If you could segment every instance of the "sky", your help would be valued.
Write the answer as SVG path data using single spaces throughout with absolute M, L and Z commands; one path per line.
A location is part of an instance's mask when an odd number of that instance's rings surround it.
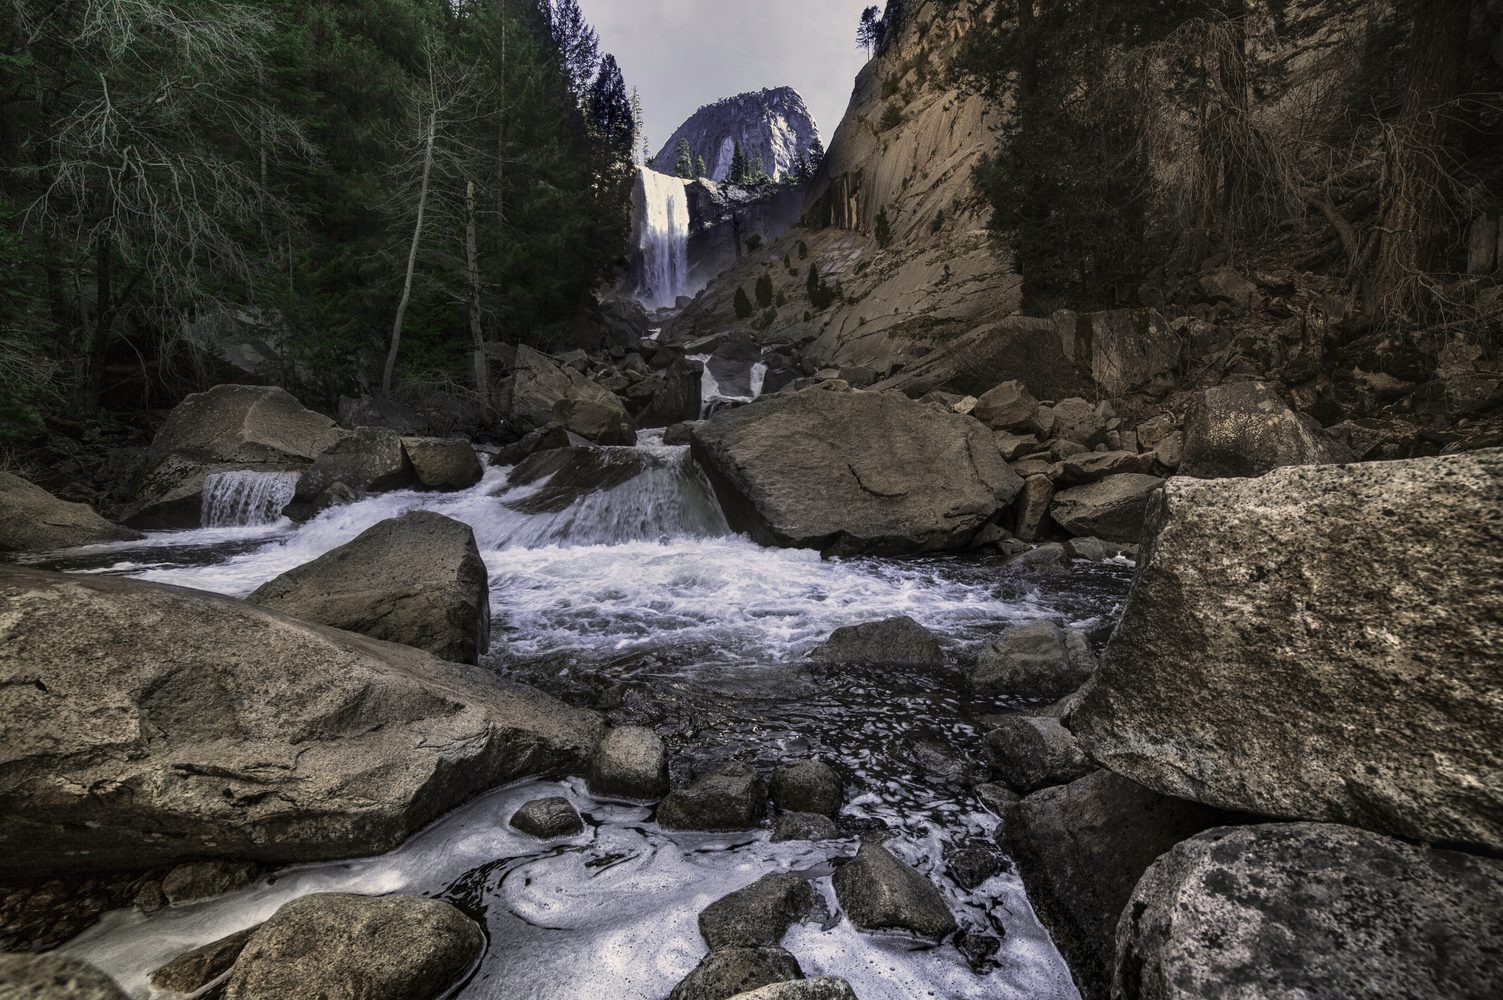
M 579 0 L 580 8 L 600 35 L 600 52 L 614 54 L 629 88 L 639 88 L 647 136 L 654 156 L 681 123 L 703 105 L 744 92 L 787 85 L 801 93 L 827 146 L 846 109 L 856 74 L 867 58 L 854 42 L 861 11 L 874 0 L 677 0 Z

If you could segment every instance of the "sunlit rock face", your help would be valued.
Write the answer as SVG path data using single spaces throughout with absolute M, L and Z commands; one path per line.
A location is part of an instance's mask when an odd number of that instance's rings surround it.
M 688 139 L 692 158 L 704 160 L 706 173 L 712 180 L 723 181 L 729 174 L 735 143 L 741 143 L 749 164 L 758 156 L 769 176 L 779 180 L 789 173 L 799 152 L 807 153 L 818 133 L 817 125 L 798 92 L 788 86 L 740 94 L 702 107 L 683 123 L 652 160 L 651 168 L 661 173 L 674 174 L 679 140 Z

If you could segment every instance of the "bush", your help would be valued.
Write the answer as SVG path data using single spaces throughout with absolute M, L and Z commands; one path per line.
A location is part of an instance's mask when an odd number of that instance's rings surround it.
M 893 235 L 885 206 L 879 210 L 875 222 L 875 236 L 880 247 L 885 249 L 890 245 Z
M 776 319 L 777 313 L 776 308 L 768 307 L 763 312 L 761 316 L 763 327 L 770 325 Z
M 765 308 L 772 304 L 774 293 L 773 286 L 770 275 L 764 273 L 757 278 L 755 285 L 755 296 L 758 305 Z
M 816 266 L 811 263 L 806 286 L 811 303 L 816 310 L 822 310 L 831 305 L 839 293 L 839 283 L 833 291 L 819 275 Z
M 808 248 L 806 242 L 801 239 L 797 245 L 797 253 L 800 260 L 806 259 L 808 255 Z
M 903 118 L 901 109 L 895 101 L 890 101 L 885 106 L 879 121 L 879 132 L 885 132 L 902 124 Z
M 749 252 L 755 252 L 762 242 L 762 236 L 759 234 L 753 234 L 744 241 L 746 247 Z
M 787 295 L 781 290 L 777 292 L 775 305 L 780 308 L 787 304 Z
M 931 223 L 930 228 L 931 233 L 937 233 L 943 227 L 944 221 L 944 213 L 941 208 L 938 213 Z
M 745 320 L 752 316 L 753 312 L 753 308 L 750 300 L 743 287 L 738 286 L 734 295 L 734 307 L 736 315 L 739 319 Z

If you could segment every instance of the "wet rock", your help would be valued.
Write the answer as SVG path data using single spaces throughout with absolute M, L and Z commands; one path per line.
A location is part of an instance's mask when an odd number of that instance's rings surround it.
M 685 421 L 699 420 L 702 404 L 702 386 L 703 362 L 690 360 L 682 356 L 675 356 L 665 370 L 665 381 L 654 393 L 639 419 L 639 426 L 646 428 L 664 426 Z
M 566 430 L 560 425 L 551 421 L 525 435 L 518 441 L 499 450 L 493 458 L 491 464 L 497 466 L 516 465 L 535 453 L 551 450 L 569 448 L 571 443 Z
M 573 367 L 558 364 L 554 359 L 524 345 L 518 348 L 511 384 L 497 404 L 517 419 L 536 425 L 547 424 L 552 418 L 554 405 L 564 398 L 603 403 L 608 406 L 621 407 L 619 399 L 609 390 L 591 381 Z
M 1148 475 L 1127 474 L 1108 477 L 1098 482 L 1063 490 L 1054 496 L 1050 513 L 1055 522 L 1073 535 L 1088 535 L 1115 542 L 1138 543 L 1150 495 L 1164 484 L 1164 480 Z
M 1083 399 L 1077 397 L 1058 401 L 1053 407 L 1054 419 L 1053 436 L 1074 441 L 1090 450 L 1107 441 L 1107 419 L 1100 415 L 1092 405 Z
M 46 877 L 84 867 L 122 869 L 202 860 L 309 861 L 380 854 L 481 789 L 533 774 L 580 772 L 601 735 L 600 718 L 488 671 L 443 661 L 425 652 L 300 620 L 229 597 L 117 577 L 67 574 L 0 565 L 0 611 L 11 639 L 0 648 L 0 737 L 12 761 L 0 779 L 0 877 Z
M 141 886 L 133 900 L 133 905 L 143 913 L 150 913 L 158 911 L 168 905 L 168 900 L 163 892 L 161 882 L 153 879 L 146 882 Z
M 1230 815 L 1200 804 L 1160 795 L 1108 771 L 1098 771 L 1067 785 L 1048 788 L 1030 795 L 1006 811 L 1003 825 L 1007 849 L 1016 862 L 1036 914 L 1067 961 L 1084 1000 L 1105 1000 L 1110 993 L 1115 927 L 1141 875 L 1155 859 L 1178 842 L 1201 831 L 1231 821 Z
M 193 993 L 205 986 L 231 968 L 250 939 L 262 925 L 257 924 L 176 957 L 152 973 L 151 982 L 156 988 L 181 993 Z
M 488 648 L 490 628 L 488 574 L 469 525 L 429 511 L 412 511 L 377 523 L 346 543 L 265 583 L 245 599 L 249 602 L 302 619 L 422 649 L 449 661 L 474 664 Z
M 665 430 L 662 444 L 670 446 L 686 446 L 690 444 L 692 431 L 698 421 L 692 422 L 681 422 L 670 425 Z
M 829 817 L 821 814 L 805 812 L 784 812 L 774 820 L 770 841 L 775 842 L 794 840 L 816 841 L 840 839 L 842 835 L 834 821 Z
M 1140 879 L 1117 925 L 1114 997 L 1173 1000 L 1221 996 L 1362 996 L 1479 998 L 1503 996 L 1503 921 L 1503 866 L 1479 857 L 1413 845 L 1354 828 L 1328 824 L 1294 823 L 1212 829 L 1180 844 L 1158 859 Z
M 576 399 L 562 399 L 555 403 L 551 412 L 552 422 L 557 423 L 567 431 L 578 435 L 593 443 L 605 446 L 630 446 L 636 444 L 636 425 L 627 415 L 624 407 L 618 405 L 614 406 L 595 401 Z
M 973 416 L 991 429 L 1021 435 L 1040 435 L 1044 429 L 1037 419 L 1039 403 L 1027 389 L 1021 381 L 1014 380 L 1000 384 L 980 396 L 971 412 Z
M 1073 559 L 1083 559 L 1095 562 L 1100 562 L 1120 557 L 1135 558 L 1139 547 L 1134 544 L 1115 542 L 1108 542 L 1089 536 L 1083 536 L 1067 540 L 1064 544 L 1066 554 Z
M 161 886 L 163 895 L 171 902 L 181 902 L 213 897 L 236 891 L 248 885 L 255 879 L 258 870 L 256 864 L 216 861 L 181 865 L 175 868 L 162 879 Z
M 1097 482 L 1109 476 L 1125 474 L 1146 474 L 1152 470 L 1152 458 L 1122 451 L 1083 452 L 1062 458 L 1061 480 L 1067 484 L 1076 485 Z
M 352 504 L 368 498 L 368 494 L 350 487 L 345 483 L 336 482 L 315 497 L 305 506 L 292 505 L 282 511 L 283 515 L 301 521 L 311 520 L 330 508 Z
M 509 486 L 528 485 L 547 478 L 547 482 L 530 495 L 520 500 L 501 500 L 502 504 L 512 510 L 526 514 L 559 513 L 567 510 L 583 497 L 613 489 L 650 470 L 670 468 L 670 461 L 645 449 L 603 449 L 587 447 L 567 447 L 535 453 L 516 466 L 507 477 Z
M 1201 479 L 1260 476 L 1272 469 L 1287 466 L 1318 465 L 1354 461 L 1351 450 L 1328 435 L 1305 424 L 1271 388 L 1260 383 L 1248 382 L 1215 387 L 1193 396 L 1187 406 L 1183 423 L 1184 445 L 1180 474 Z
M 485 945 L 480 927 L 447 902 L 404 894 L 374 897 L 337 893 L 320 893 L 297 898 L 278 909 L 251 938 L 232 967 L 224 995 L 227 1000 L 279 1000 L 291 996 L 387 1000 L 426 1000 L 457 979 L 471 964 Z
M 771 798 L 779 809 L 788 812 L 805 812 L 822 814 L 833 818 L 837 816 L 843 801 L 843 783 L 834 769 L 819 759 L 805 759 L 786 762 L 775 769 L 770 786 Z
M 1060 543 L 1051 542 L 1038 545 L 1009 559 L 1004 565 L 1013 571 L 1033 573 L 1068 574 L 1072 572 L 1063 547 Z
M 973 550 L 990 546 L 1012 539 L 1012 533 L 996 524 L 989 524 L 984 526 L 971 541 L 968 547 Z
M 789 926 L 807 915 L 817 904 L 819 898 L 806 878 L 787 873 L 769 873 L 750 885 L 722 897 L 699 913 L 698 921 L 699 931 L 712 951 L 727 947 L 753 947 L 761 945 L 779 945 Z
M 425 487 L 442 490 L 460 490 L 469 488 L 482 480 L 483 470 L 469 439 L 460 438 L 402 437 L 401 444 L 409 459 L 419 482 Z
M 129 1000 L 109 976 L 85 962 L 58 952 L 38 954 L 0 954 L 0 997 L 12 1000 Z
M 835 870 L 832 880 L 840 904 L 855 925 L 868 930 L 891 928 L 908 930 L 924 937 L 940 939 L 956 930 L 957 925 L 938 889 L 927 878 L 895 857 L 883 846 L 868 841 L 859 848 L 856 858 Z
M 87 504 L 63 501 L 26 480 L 7 472 L 0 471 L 0 551 L 40 551 L 114 541 L 138 540 L 145 537 L 140 532 L 113 524 L 99 515 Z
M 836 977 L 816 977 L 772 984 L 736 996 L 733 1000 L 857 1000 L 856 995 L 846 980 Z
M 693 456 L 707 472 L 732 527 L 767 545 L 816 548 L 835 554 L 896 554 L 960 548 L 1021 490 L 1022 483 L 1004 464 L 987 430 L 972 417 L 938 412 L 893 393 L 836 393 L 815 390 L 780 396 L 716 415 L 694 430 Z
M 827 642 L 809 653 L 810 658 L 832 663 L 866 663 L 884 665 L 915 664 L 938 666 L 944 662 L 936 637 L 907 615 L 835 629 Z
M 1011 869 L 1011 863 L 994 841 L 978 838 L 971 838 L 961 842 L 946 845 L 943 854 L 947 873 L 956 884 L 968 892 L 973 891 L 988 879 Z
M 1088 753 L 1106 766 L 1161 792 L 1275 816 L 1343 822 L 1430 843 L 1466 843 L 1503 851 L 1503 816 L 1494 797 L 1480 790 L 1477 776 L 1503 773 L 1496 707 L 1503 698 L 1503 650 L 1494 639 L 1503 608 L 1503 548 L 1497 541 L 1499 512 L 1503 510 L 1503 450 L 1408 461 L 1278 469 L 1256 480 L 1171 480 L 1154 506 L 1133 590 L 1084 702 L 1067 721 Z
M 1034 716 L 1017 716 L 1006 720 L 985 735 L 983 742 L 984 751 L 994 774 L 1015 791 L 1024 795 L 1042 788 L 1070 783 L 1098 769 L 1098 765 L 1085 756 L 1073 735 L 1054 718 Z
M 294 494 L 294 503 L 311 501 L 336 481 L 365 492 L 376 493 L 412 487 L 418 482 L 414 468 L 402 445 L 402 437 L 390 429 L 362 427 L 349 432 L 316 459 L 298 481 Z
M 697 779 L 686 787 L 670 792 L 658 806 L 657 819 L 662 829 L 712 831 L 733 831 L 750 829 L 758 823 L 762 816 L 767 795 L 766 786 L 755 768 L 741 762 L 733 761 Z
M 1019 694 L 1031 697 L 1058 697 L 1075 690 L 1089 680 L 1096 667 L 1095 660 L 1079 630 L 1066 630 L 1049 621 L 1039 621 L 1007 630 L 979 657 L 977 666 L 970 676 L 971 685 L 979 690 Z M 1080 637 L 1072 642 L 1072 633 Z
M 1046 474 L 1033 474 L 1025 479 L 1023 488 L 1015 500 L 1015 536 L 1022 542 L 1032 542 L 1038 539 L 1053 498 L 1054 485 Z
M 974 791 L 981 802 L 987 809 L 999 816 L 1003 815 L 1007 807 L 1020 800 L 1020 796 L 1009 788 L 999 783 L 985 783 L 975 786 Z
M 531 836 L 544 840 L 575 835 L 583 832 L 583 823 L 578 813 L 565 797 L 554 796 L 527 802 L 517 810 L 509 821 L 509 825 Z
M 767 985 L 802 979 L 802 971 L 793 955 L 779 946 L 722 948 L 711 952 L 669 993 L 669 1000 L 726 1000 Z
M 650 729 L 642 727 L 619 727 L 608 730 L 591 760 L 587 776 L 587 785 L 592 795 L 604 798 L 622 798 L 641 801 L 658 800 L 669 793 L 669 776 L 666 750 L 661 738 Z

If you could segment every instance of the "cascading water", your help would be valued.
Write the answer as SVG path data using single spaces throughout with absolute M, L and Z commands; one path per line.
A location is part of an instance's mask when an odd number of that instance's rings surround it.
M 689 360 L 703 362 L 701 385 L 701 418 L 707 417 L 720 404 L 728 402 L 750 402 L 760 396 L 768 368 L 764 362 L 758 361 L 748 365 L 703 354 L 689 356 Z
M 238 527 L 271 524 L 280 518 L 282 509 L 292 500 L 300 473 L 284 471 L 275 472 L 240 470 L 210 474 L 205 478 L 200 509 L 202 525 L 206 528 Z
M 840 841 L 771 843 L 768 828 L 730 835 L 662 831 L 649 808 L 594 799 L 580 779 L 528 782 L 485 793 L 382 857 L 285 868 L 230 896 L 145 913 L 118 910 L 62 949 L 101 966 L 139 1000 L 163 996 L 148 983 L 151 971 L 180 953 L 264 920 L 282 903 L 309 892 L 416 893 L 451 899 L 486 922 L 490 945 L 460 1000 L 621 998 L 660 1000 L 707 952 L 694 919 L 713 900 L 775 870 L 808 877 L 833 917 L 794 925 L 784 941 L 807 975 L 842 975 L 864 1000 L 924 997 L 1078 1000 L 1067 969 L 1032 914 L 1019 877 L 1006 868 L 969 890 L 945 874 L 953 848 L 994 850 L 997 823 L 968 790 L 982 767 L 980 741 L 994 713 L 1016 705 L 969 690 L 967 666 L 1005 627 L 1047 616 L 1104 639 L 1126 595 L 1131 566 L 1080 564 L 1063 581 L 1015 575 L 995 557 L 823 559 L 814 551 L 763 548 L 730 532 L 712 491 L 684 447 L 665 447 L 658 432 L 643 432 L 636 448 L 571 448 L 534 456 L 514 469 L 490 467 L 475 488 L 448 494 L 397 491 L 325 511 L 303 526 L 162 533 L 41 563 L 86 571 L 123 573 L 237 596 L 337 546 L 386 517 L 425 508 L 470 524 L 489 571 L 495 638 L 482 666 L 608 715 L 612 724 L 652 726 L 668 743 L 675 785 L 735 757 L 768 772 L 789 756 L 819 755 L 847 782 Z M 886 829 L 888 847 L 936 882 L 967 935 L 997 938 L 995 959 L 973 968 L 955 946 L 858 931 L 841 915 L 831 888 L 832 859 L 851 856 L 860 832 Z M 905 614 L 937 634 L 951 664 L 943 669 L 829 667 L 806 658 L 835 628 Z M 521 803 L 553 794 L 567 797 L 586 819 L 584 834 L 542 845 L 506 826 Z
M 667 176 L 639 166 L 633 192 L 634 230 L 638 235 L 637 240 L 639 282 L 638 297 L 648 308 L 673 307 L 679 296 L 690 294 L 687 249 L 689 218 L 688 200 L 684 183 L 680 178 Z

